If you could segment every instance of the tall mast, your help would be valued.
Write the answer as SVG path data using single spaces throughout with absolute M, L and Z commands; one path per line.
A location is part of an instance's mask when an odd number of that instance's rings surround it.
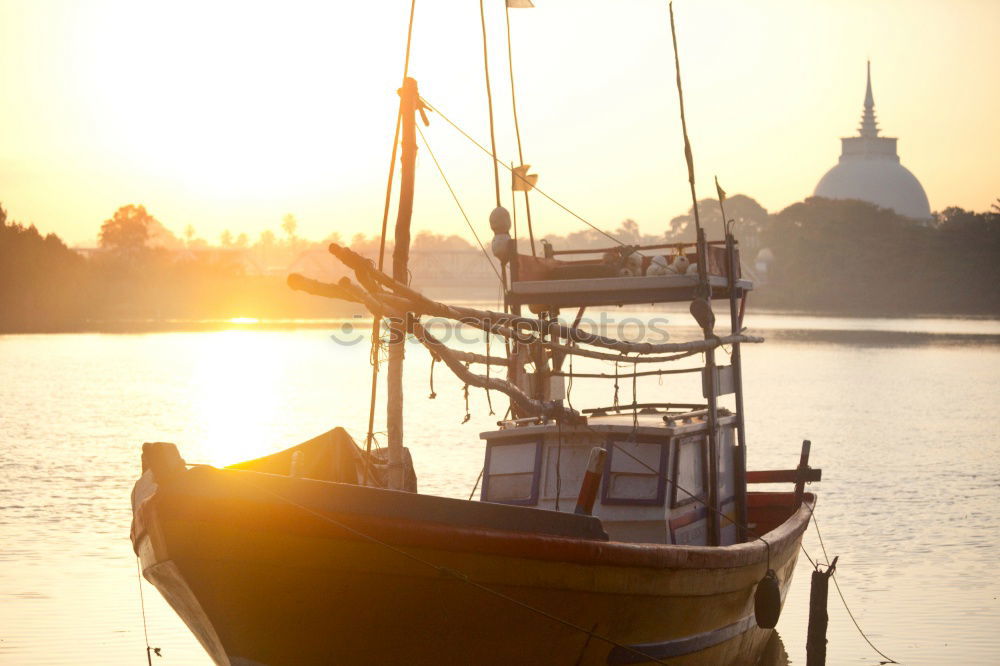
M 695 176 L 692 151 L 687 132 L 681 76 L 672 1 L 669 5 L 670 24 L 673 46 L 680 114 L 686 161 L 696 229 L 698 266 L 698 285 L 695 297 L 690 306 L 691 313 L 701 328 L 706 341 L 714 336 L 713 330 L 715 318 L 711 306 L 711 290 L 708 279 L 708 249 L 704 230 L 701 225 L 695 186 Z M 705 385 L 708 403 L 707 417 L 708 433 L 708 448 L 707 459 L 709 470 L 708 503 L 709 545 L 719 545 L 721 527 L 717 513 L 720 506 L 718 494 L 718 474 L 719 468 L 716 366 L 714 348 L 708 348 L 705 353 Z
M 416 115 L 419 105 L 419 97 L 416 80 L 406 77 L 400 90 L 400 115 L 402 126 L 400 196 L 395 227 L 392 272 L 393 279 L 404 284 L 409 284 L 408 262 L 410 241 L 410 228 L 413 206 L 416 152 Z M 387 379 L 388 389 L 387 415 L 388 453 L 389 467 L 388 484 L 390 489 L 401 490 L 404 484 L 403 427 L 403 366 L 406 331 L 404 322 L 394 321 L 390 326 Z

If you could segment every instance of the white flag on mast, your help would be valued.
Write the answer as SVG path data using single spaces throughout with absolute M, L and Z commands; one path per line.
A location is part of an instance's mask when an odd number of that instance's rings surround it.
M 509 8 L 533 8 L 534 6 L 531 0 L 506 0 L 506 6 Z

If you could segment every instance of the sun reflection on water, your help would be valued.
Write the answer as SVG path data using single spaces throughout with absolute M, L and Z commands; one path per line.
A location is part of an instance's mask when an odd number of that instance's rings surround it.
M 197 419 L 201 426 L 200 441 L 203 462 L 220 466 L 255 457 L 272 451 L 275 443 L 256 425 L 262 422 L 272 422 L 278 419 L 278 412 L 282 410 L 279 389 L 283 384 L 281 359 L 284 355 L 272 336 L 262 335 L 251 331 L 232 330 L 216 333 L 199 360 L 193 385 L 199 396 L 195 401 Z

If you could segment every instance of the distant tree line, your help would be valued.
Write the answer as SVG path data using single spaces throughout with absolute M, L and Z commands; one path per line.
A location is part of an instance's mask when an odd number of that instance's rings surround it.
M 194 237 L 193 230 L 187 229 L 185 242 L 178 239 L 140 205 L 128 205 L 121 208 L 100 227 L 100 251 L 87 257 L 67 247 L 54 233 L 43 237 L 36 228 L 8 221 L 6 212 L 0 206 L 0 332 L 67 331 L 89 329 L 121 329 L 163 326 L 166 322 L 215 320 L 239 317 L 274 318 L 306 318 L 340 316 L 353 310 L 350 306 L 293 292 L 286 286 L 285 276 L 249 273 L 241 256 L 252 249 L 245 241 L 244 248 L 212 246 Z M 262 246 L 278 246 L 273 233 L 265 233 Z
M 957 314 L 1000 316 L 1000 199 L 989 212 L 975 213 L 953 206 L 935 214 L 930 221 L 912 220 L 866 202 L 812 197 L 770 215 L 751 198 L 740 195 L 725 201 L 726 211 L 742 250 L 742 263 L 753 270 L 760 262 L 766 267 L 760 287 L 750 296 L 751 303 L 769 308 L 870 316 L 884 315 Z M 699 201 L 700 218 L 710 237 L 722 237 L 722 218 L 717 200 Z M 693 210 L 671 221 L 672 237 L 692 239 Z
M 336 316 L 351 311 L 349 307 L 288 290 L 282 270 L 312 250 L 322 257 L 329 242 L 345 243 L 337 232 L 316 243 L 298 237 L 296 219 L 289 214 L 282 220 L 283 239 L 268 229 L 253 244 L 245 234 L 222 233 L 216 246 L 198 238 L 189 224 L 182 241 L 140 205 L 121 206 L 100 228 L 100 251 L 86 258 L 53 234 L 42 236 L 35 227 L 11 222 L 0 205 L 0 331 L 57 331 L 99 327 L 112 322 L 223 319 L 238 317 L 283 318 Z M 749 196 L 737 195 L 725 200 L 725 212 L 740 243 L 743 265 L 763 279 L 750 298 L 753 305 L 777 309 L 860 315 L 966 314 L 1000 316 L 1000 200 L 988 211 L 979 213 L 948 207 L 928 221 L 911 220 L 864 202 L 809 198 L 772 215 Z M 640 245 L 694 241 L 694 209 L 665 223 L 663 232 L 644 235 L 632 219 L 605 233 L 589 228 L 562 236 L 535 237 L 561 249 L 593 249 L 623 243 Z M 421 231 L 414 236 L 412 251 L 482 252 L 479 247 L 458 236 Z M 723 217 L 717 200 L 705 199 L 698 203 L 699 219 L 710 239 L 723 237 Z M 353 250 L 374 259 L 379 254 L 380 238 L 357 233 L 349 241 Z M 530 252 L 522 229 L 521 252 Z M 391 239 L 387 239 L 387 258 L 392 250 Z M 488 250 L 491 237 L 481 236 Z

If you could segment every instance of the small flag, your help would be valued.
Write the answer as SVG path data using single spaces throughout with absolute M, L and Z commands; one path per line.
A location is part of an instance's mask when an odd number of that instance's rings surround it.
M 516 167 L 512 171 L 512 191 L 529 191 L 534 188 L 538 180 L 538 174 L 527 174 L 530 167 L 528 164 Z
M 725 201 L 726 197 L 726 193 L 721 187 L 718 180 L 717 175 L 715 178 L 715 183 L 717 191 L 718 197 L 720 203 Z
M 531 0 L 506 0 L 506 6 L 509 8 L 535 8 Z

